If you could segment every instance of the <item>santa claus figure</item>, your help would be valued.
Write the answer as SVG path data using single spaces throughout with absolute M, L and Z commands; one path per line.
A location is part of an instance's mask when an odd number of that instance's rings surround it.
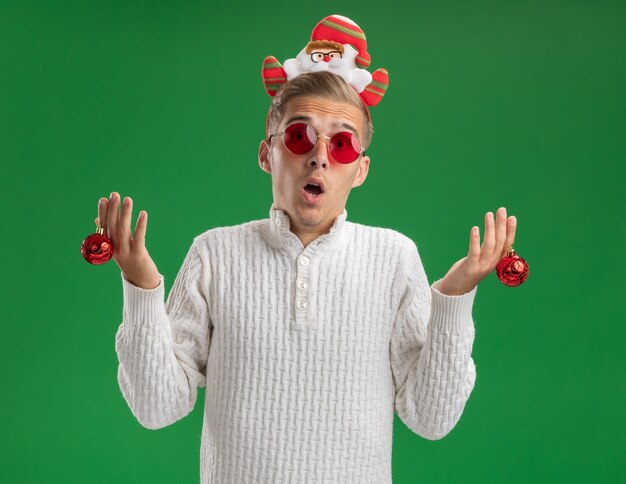
M 262 74 L 266 90 L 272 97 L 283 83 L 303 73 L 310 72 L 328 71 L 340 76 L 358 92 L 366 105 L 371 106 L 378 104 L 385 92 L 388 85 L 388 75 L 386 69 L 377 69 L 373 74 L 364 69 L 370 65 L 370 57 L 367 51 L 367 45 L 364 33 L 352 20 L 340 15 L 333 15 L 325 18 L 317 24 L 312 33 L 310 42 L 300 52 L 295 59 L 287 59 L 282 66 L 275 57 L 269 56 L 264 61 Z

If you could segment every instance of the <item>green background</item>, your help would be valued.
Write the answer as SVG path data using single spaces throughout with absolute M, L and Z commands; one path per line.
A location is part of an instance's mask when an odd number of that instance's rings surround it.
M 503 286 L 493 274 L 480 283 L 474 306 L 477 383 L 458 426 L 441 441 L 428 441 L 414 434 L 395 416 L 393 467 L 394 483 L 437 482 L 625 482 L 625 406 L 624 203 L 622 192 L 626 146 L 626 3 L 605 1 L 345 2 L 239 2 L 177 1 L 41 2 L 0 1 L 0 133 L 2 248 L 0 367 L 2 371 L 0 481 L 10 483 L 58 482 L 77 483 L 198 482 L 203 389 L 193 412 L 175 425 L 158 431 L 144 429 L 133 417 L 118 388 L 114 338 L 122 317 L 122 285 L 117 265 L 91 266 L 82 259 L 78 246 L 94 230 L 98 199 L 114 191 L 134 199 L 133 228 L 139 209 L 150 213 L 146 243 L 165 280 L 167 294 L 194 237 L 208 229 L 267 217 L 272 200 L 269 176 L 258 168 L 256 156 L 270 99 L 262 87 L 260 70 L 263 57 L 291 58 L 304 46 L 315 23 L 335 12 L 353 18 L 366 32 L 373 68 L 386 67 L 391 75 L 389 91 L 372 113 L 375 128 L 367 183 L 353 191 L 347 206 L 349 221 L 398 229 L 417 242 L 430 282 L 442 277 L 454 262 L 467 254 L 470 228 L 479 224 L 482 238 L 484 213 L 504 206 L 519 219 L 515 250 L 531 264 L 529 281 L 515 289 Z

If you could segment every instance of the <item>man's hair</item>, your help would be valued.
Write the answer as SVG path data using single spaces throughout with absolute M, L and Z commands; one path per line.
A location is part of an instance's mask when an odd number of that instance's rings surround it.
M 338 75 L 325 71 L 311 73 L 303 73 L 287 82 L 281 87 L 273 98 L 268 115 L 268 135 L 276 132 L 290 101 L 298 97 L 316 97 L 333 100 L 353 105 L 360 109 L 364 117 L 362 143 L 364 148 L 368 149 L 373 133 L 373 128 L 362 100 L 354 88 L 349 85 Z

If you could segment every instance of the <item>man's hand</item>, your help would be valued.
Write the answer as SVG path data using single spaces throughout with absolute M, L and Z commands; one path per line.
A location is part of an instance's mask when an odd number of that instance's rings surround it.
M 516 217 L 512 216 L 507 218 L 505 206 L 497 210 L 495 228 L 493 213 L 489 212 L 485 214 L 485 237 L 481 248 L 480 243 L 479 227 L 475 226 L 471 228 L 470 237 L 469 252 L 467 256 L 455 263 L 440 282 L 438 288 L 441 293 L 448 295 L 462 295 L 472 290 L 479 282 L 493 271 L 500 260 L 506 255 L 509 248 L 513 245 L 516 228 Z
M 160 273 L 145 247 L 145 237 L 147 225 L 147 212 L 142 210 L 139 215 L 136 224 L 134 238 L 130 226 L 133 202 L 130 197 L 125 197 L 120 216 L 120 195 L 116 192 L 112 192 L 110 199 L 101 198 L 98 205 L 98 217 L 95 222 L 103 227 L 110 238 L 114 248 L 113 258 L 129 282 L 138 287 L 145 289 L 157 288 L 160 283 Z

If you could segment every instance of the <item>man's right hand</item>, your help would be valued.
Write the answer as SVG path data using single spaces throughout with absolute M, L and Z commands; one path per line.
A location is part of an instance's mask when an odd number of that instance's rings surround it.
M 95 222 L 105 221 L 99 225 L 104 228 L 104 233 L 110 238 L 114 248 L 113 258 L 129 282 L 138 287 L 145 289 L 154 289 L 160 284 L 160 274 L 154 262 L 150 256 L 145 246 L 145 238 L 147 223 L 147 211 L 140 211 L 136 224 L 134 235 L 131 233 L 130 226 L 132 211 L 132 201 L 131 197 L 125 197 L 120 216 L 120 195 L 116 192 L 112 192 L 110 198 L 100 198 L 98 206 L 98 218 Z

